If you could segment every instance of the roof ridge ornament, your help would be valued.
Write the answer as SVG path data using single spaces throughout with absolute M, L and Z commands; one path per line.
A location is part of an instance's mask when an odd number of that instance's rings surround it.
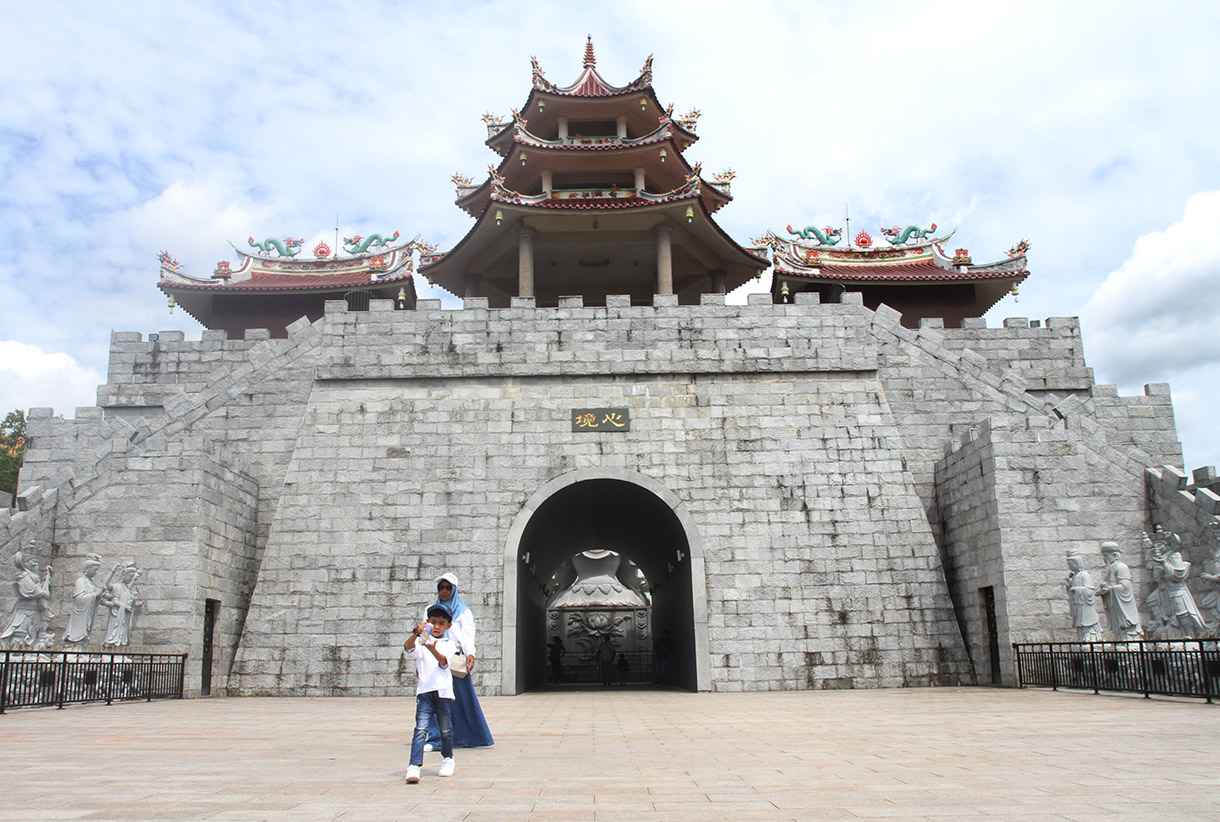
M 592 39 L 590 33 L 587 40 L 583 64 L 583 67 L 588 68 L 596 68 L 596 59 Z
M 698 120 L 701 115 L 700 109 L 692 107 L 687 113 L 679 117 L 673 118 L 676 123 L 686 130 L 694 133 L 696 130 Z M 672 103 L 670 107 L 672 118 Z
M 821 245 L 835 245 L 840 241 L 842 233 L 842 229 L 828 226 L 822 229 L 816 227 L 811 225 L 799 230 L 794 229 L 789 225 L 786 227 L 788 232 L 803 239 L 812 240 L 816 239 Z
M 387 237 L 380 234 L 374 234 L 367 236 L 357 235 L 353 237 L 345 237 L 343 241 L 345 252 L 353 255 L 362 254 L 374 247 L 382 248 L 386 247 L 399 238 L 400 234 L 396 229 L 392 236 Z
M 282 257 L 294 257 L 299 253 L 304 240 L 287 237 L 282 240 L 273 237 L 269 237 L 261 243 L 256 242 L 251 235 L 248 239 L 248 245 L 258 249 L 267 255 L 274 249 Z
M 532 81 L 533 87 L 546 91 L 551 92 L 558 91 L 557 86 L 545 79 L 545 74 L 541 69 L 535 56 L 531 56 Z
M 916 225 L 910 225 L 901 231 L 896 225 L 892 227 L 881 227 L 880 232 L 891 245 L 904 245 L 909 239 L 924 240 L 929 239 L 929 235 L 935 232 L 937 224 L 933 222 L 928 229 L 923 229 Z

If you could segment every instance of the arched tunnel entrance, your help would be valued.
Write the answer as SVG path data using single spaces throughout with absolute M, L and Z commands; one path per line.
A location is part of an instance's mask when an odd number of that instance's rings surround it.
M 646 476 L 624 471 L 611 476 L 588 476 L 586 471 L 554 480 L 533 496 L 514 524 L 506 550 L 506 594 L 515 589 L 516 597 L 504 597 L 504 658 L 507 663 L 501 692 L 513 694 L 547 685 L 547 644 L 557 616 L 553 610 L 549 627 L 547 601 L 555 597 L 557 585 L 565 584 L 562 569 L 571 569 L 572 556 L 585 552 L 615 552 L 624 559 L 623 568 L 639 567 L 648 601 L 648 639 L 640 649 L 650 656 L 654 640 L 668 630 L 671 646 L 665 684 L 691 690 L 707 690 L 710 686 L 706 623 L 706 586 L 700 542 L 682 504 L 672 493 Z M 569 653 L 578 655 L 588 650 L 570 646 Z

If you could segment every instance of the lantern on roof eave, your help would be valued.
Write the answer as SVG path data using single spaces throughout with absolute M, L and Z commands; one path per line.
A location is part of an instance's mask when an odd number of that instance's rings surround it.
M 685 214 L 688 223 L 692 223 L 694 214 L 693 210 L 693 206 L 688 205 L 686 209 Z
M 667 153 L 666 149 L 662 148 L 659 153 L 660 162 L 664 163 L 667 158 Z
M 172 293 L 168 298 L 168 305 L 169 313 L 172 314 L 176 305 L 176 301 Z
M 646 110 L 647 106 L 647 97 L 640 97 L 640 104 L 641 110 Z
M 527 154 L 523 152 L 520 156 L 520 161 L 523 166 L 526 165 L 527 161 Z
M 539 99 L 538 104 L 538 109 L 540 112 L 544 111 L 545 107 L 545 101 L 541 99 Z
M 498 226 L 502 224 L 504 217 L 502 210 L 497 209 L 494 218 Z
M 399 310 L 404 310 L 406 307 L 406 298 L 405 287 L 401 287 L 396 298 L 396 305 Z

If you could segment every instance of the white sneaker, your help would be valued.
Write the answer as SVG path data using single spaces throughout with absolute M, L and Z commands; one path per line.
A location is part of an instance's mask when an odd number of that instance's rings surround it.
M 438 776 L 443 777 L 449 777 L 454 774 L 455 764 L 453 757 L 447 757 L 443 759 L 438 771 Z
M 425 743 L 423 750 L 426 753 L 435 750 L 431 743 Z
M 410 765 L 407 770 L 406 775 L 406 783 L 411 784 L 417 784 L 420 780 L 421 770 L 420 766 L 414 765 Z

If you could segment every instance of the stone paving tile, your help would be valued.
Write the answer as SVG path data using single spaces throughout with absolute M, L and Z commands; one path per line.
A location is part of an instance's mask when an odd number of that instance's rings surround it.
M 421 784 L 403 785 L 414 701 L 399 699 L 218 699 L 11 712 L 0 718 L 0 767 L 8 776 L 0 820 L 208 820 L 247 822 L 290 820 L 514 820 L 673 821 L 855 819 L 991 820 L 1220 819 L 1220 770 L 1216 766 L 1220 708 L 1197 702 L 990 689 L 914 689 L 871 691 L 696 694 L 657 691 L 545 693 L 483 700 L 497 743 L 493 749 L 457 750 L 458 773 L 449 780 L 434 776 L 440 754 L 428 754 Z

